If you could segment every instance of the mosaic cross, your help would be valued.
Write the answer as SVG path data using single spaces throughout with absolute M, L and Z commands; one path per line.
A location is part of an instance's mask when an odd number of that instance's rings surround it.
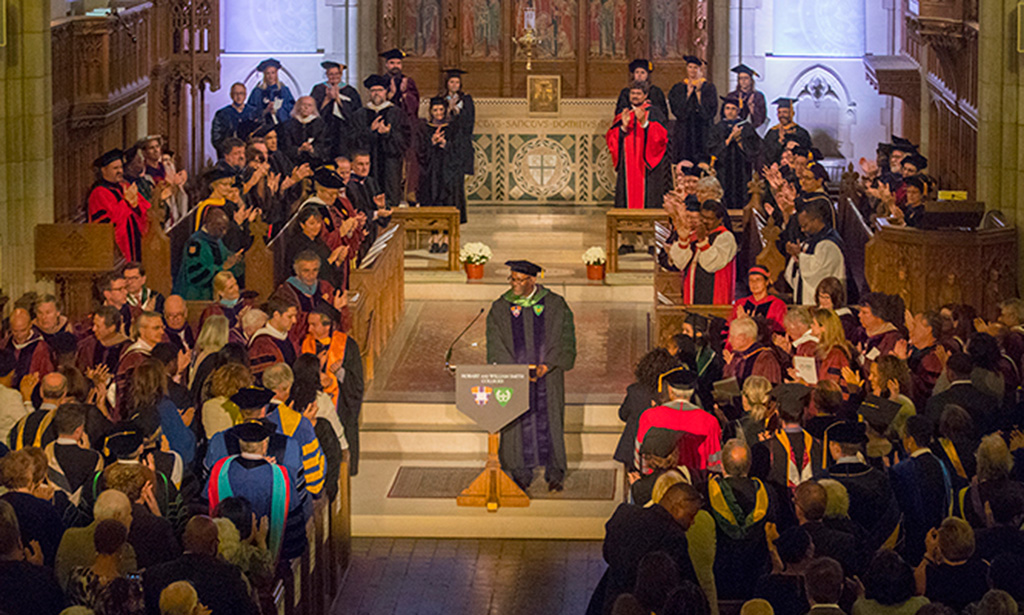
M 527 166 L 534 181 L 540 186 L 546 186 L 556 173 L 557 169 L 557 156 L 553 154 L 531 154 L 527 156 Z

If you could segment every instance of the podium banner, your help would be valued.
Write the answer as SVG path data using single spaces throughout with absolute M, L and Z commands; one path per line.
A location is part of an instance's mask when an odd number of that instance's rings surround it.
M 490 433 L 495 433 L 529 409 L 529 367 L 525 365 L 463 365 L 456 368 L 456 406 L 459 411 L 465 414 Z

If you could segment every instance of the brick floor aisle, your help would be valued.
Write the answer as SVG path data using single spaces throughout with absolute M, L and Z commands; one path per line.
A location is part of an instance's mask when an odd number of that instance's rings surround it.
M 605 568 L 599 541 L 356 538 L 353 542 L 352 564 L 345 584 L 333 608 L 332 615 L 577 615 L 584 612 L 590 596 Z

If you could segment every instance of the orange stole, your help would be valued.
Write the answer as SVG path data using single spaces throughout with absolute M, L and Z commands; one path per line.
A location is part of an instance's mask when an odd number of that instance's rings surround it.
M 336 406 L 338 401 L 339 384 L 335 375 L 329 371 L 329 366 L 344 360 L 348 334 L 338 331 L 334 331 L 326 352 L 326 360 L 318 354 L 323 366 L 322 371 L 326 373 L 331 383 L 324 388 L 324 392 L 331 396 Z M 317 354 L 316 349 L 316 340 L 311 332 L 302 341 L 301 353 Z

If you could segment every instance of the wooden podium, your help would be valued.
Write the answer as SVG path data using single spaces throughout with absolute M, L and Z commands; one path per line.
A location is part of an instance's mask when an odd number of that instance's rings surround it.
M 921 230 L 913 228 L 885 226 L 878 231 L 865 248 L 866 276 L 871 290 L 901 296 L 909 309 L 915 312 L 932 309 L 951 303 L 970 303 L 979 309 L 979 314 L 989 319 L 1001 300 L 1016 296 L 1018 249 L 1015 227 L 977 230 Z
M 499 458 L 500 429 L 529 409 L 529 365 L 479 365 L 475 366 L 457 366 L 456 371 L 456 408 L 488 431 L 488 458 L 483 471 L 456 499 L 458 506 L 486 507 L 489 512 L 495 512 L 501 507 L 527 507 L 531 503 L 528 495 L 501 469 Z
M 64 304 L 66 314 L 73 322 L 90 314 L 93 308 L 95 283 L 99 277 L 115 269 L 120 258 L 114 239 L 114 226 L 109 224 L 90 224 L 69 223 L 65 224 L 40 224 L 35 227 L 35 272 L 37 276 L 54 280 L 57 288 L 57 294 Z

